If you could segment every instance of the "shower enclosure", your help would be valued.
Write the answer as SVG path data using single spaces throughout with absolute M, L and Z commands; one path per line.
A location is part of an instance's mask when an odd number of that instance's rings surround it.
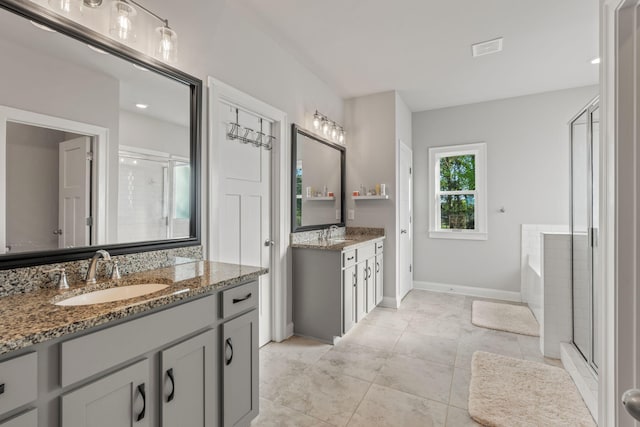
M 596 350 L 600 344 L 599 328 L 597 326 L 601 320 L 599 309 L 600 289 L 594 279 L 598 270 L 596 251 L 598 245 L 599 169 L 598 159 L 599 145 L 599 101 L 596 97 L 570 121 L 571 159 L 571 208 L 572 262 L 573 342 L 577 349 L 597 374 L 599 363 L 599 354 Z

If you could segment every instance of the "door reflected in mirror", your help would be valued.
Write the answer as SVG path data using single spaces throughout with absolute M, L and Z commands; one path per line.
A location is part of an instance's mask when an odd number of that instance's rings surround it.
M 193 156 L 191 124 L 192 90 L 190 85 L 99 50 L 91 49 L 85 44 L 57 32 L 43 31 L 20 16 L 0 10 L 0 49 L 3 53 L 3 78 L 0 82 L 0 163 L 4 178 L 0 185 L 0 255 L 92 246 L 191 238 Z
M 292 142 L 294 161 L 292 177 L 294 185 L 292 204 L 293 213 L 292 218 L 293 231 L 298 231 L 322 228 L 332 225 L 343 225 L 344 181 L 344 147 L 316 136 L 294 125 Z

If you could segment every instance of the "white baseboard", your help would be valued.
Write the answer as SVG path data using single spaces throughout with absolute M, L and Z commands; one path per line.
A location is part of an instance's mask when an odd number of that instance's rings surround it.
M 382 301 L 379 305 L 380 307 L 391 308 L 397 309 L 398 308 L 400 304 L 399 303 L 395 297 L 389 297 L 385 296 Z
M 596 421 L 598 418 L 598 404 L 597 379 L 596 375 L 571 343 L 561 343 L 560 348 L 561 358 L 563 366 L 570 375 L 593 417 Z
M 431 282 L 415 281 L 413 283 L 415 289 L 470 296 L 517 302 L 521 302 L 522 301 L 520 292 L 507 291 L 495 289 L 474 287 L 468 286 L 447 284 Z

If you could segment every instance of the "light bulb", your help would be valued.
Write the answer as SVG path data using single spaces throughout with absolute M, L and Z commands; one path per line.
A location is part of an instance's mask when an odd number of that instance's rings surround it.
M 156 28 L 157 38 L 157 43 L 155 52 L 155 56 L 159 59 L 163 61 L 172 63 L 177 61 L 177 33 L 167 26 L 166 26 Z
M 62 14 L 78 17 L 82 12 L 82 0 L 49 0 L 48 3 L 51 8 L 55 11 Z
M 314 127 L 317 131 L 320 127 L 321 121 L 321 117 L 319 113 L 316 111 L 315 115 L 314 113 L 313 124 Z
M 116 1 L 112 2 L 111 13 L 110 34 L 114 37 L 123 41 L 127 41 L 134 42 L 136 37 L 135 28 L 135 18 L 137 13 L 134 7 L 123 1 Z
M 322 124 L 322 130 L 324 135 L 327 135 L 329 131 L 329 122 L 326 120 L 324 120 Z
M 336 139 L 338 136 L 338 125 L 337 127 L 335 123 L 331 127 L 331 139 Z
M 344 143 L 345 139 L 345 132 L 341 127 L 339 134 L 339 138 L 338 138 L 340 143 Z

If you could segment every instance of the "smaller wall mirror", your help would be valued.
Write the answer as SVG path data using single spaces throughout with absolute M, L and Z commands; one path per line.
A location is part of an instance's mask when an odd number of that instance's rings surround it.
M 295 232 L 326 228 L 332 225 L 344 226 L 345 168 L 345 147 L 331 142 L 309 132 L 294 124 L 292 128 L 292 231 Z

